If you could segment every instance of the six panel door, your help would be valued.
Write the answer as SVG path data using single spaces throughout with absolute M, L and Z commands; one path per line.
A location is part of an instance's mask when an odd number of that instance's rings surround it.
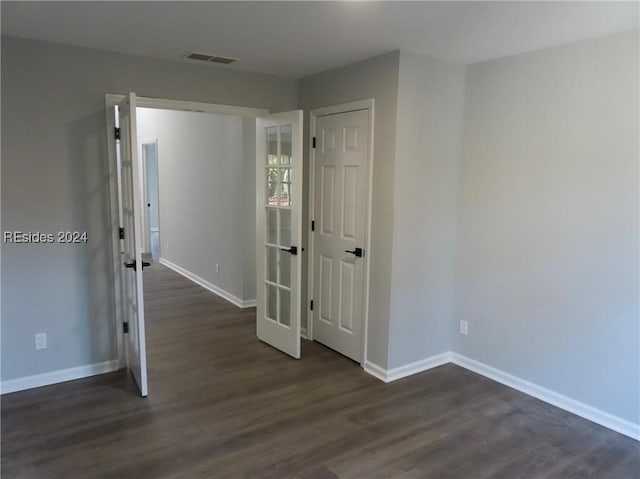
M 316 138 L 314 184 L 314 216 L 315 220 L 313 270 L 313 339 L 358 362 L 362 359 L 362 328 L 364 308 L 364 268 L 367 189 L 368 129 L 368 109 L 322 116 L 316 119 Z

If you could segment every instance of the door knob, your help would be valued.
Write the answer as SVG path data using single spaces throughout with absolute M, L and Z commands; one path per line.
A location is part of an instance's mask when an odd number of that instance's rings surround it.
M 297 255 L 297 248 L 296 246 L 292 246 L 289 248 L 281 248 L 280 247 L 281 251 L 287 252 L 293 255 Z
M 363 255 L 363 249 L 361 248 L 357 247 L 353 250 L 345 250 L 346 253 L 349 253 L 354 255 L 357 257 L 362 257 Z
M 127 268 L 130 268 L 134 270 L 134 271 L 138 271 L 137 270 L 136 260 L 134 260 L 130 262 L 124 262 L 124 266 Z M 144 268 L 150 266 L 150 263 L 148 262 L 142 261 L 142 268 L 144 271 Z

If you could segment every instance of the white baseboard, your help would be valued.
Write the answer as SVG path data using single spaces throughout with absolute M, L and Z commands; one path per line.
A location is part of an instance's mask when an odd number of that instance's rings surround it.
M 548 389 L 480 362 L 456 353 L 451 352 L 451 362 L 493 380 L 536 398 L 577 415 L 605 427 L 637 440 L 640 440 L 640 425 L 611 414 Z
M 440 366 L 451 362 L 451 355 L 449 351 L 402 366 L 387 370 L 369 361 L 365 361 L 364 368 L 366 372 L 379 379 L 387 383 Z
M 451 353 L 447 351 L 427 358 L 422 360 L 407 364 L 387 371 L 387 382 L 389 382 L 428 370 L 451 362 Z
M 217 295 L 240 308 L 256 307 L 256 299 L 244 300 L 234 295 L 211 283 L 203 278 L 164 258 L 160 258 L 159 263 L 169 268 Z
M 119 369 L 119 360 L 108 361 L 60 370 L 19 378 L 3 381 L 0 384 L 0 394 L 5 394 L 24 390 L 63 382 L 115 371 Z
M 386 383 L 428 370 L 450 362 L 500 383 L 572 413 L 629 437 L 640 441 L 640 425 L 611 414 L 543 387 L 480 362 L 454 352 L 446 352 L 422 360 L 399 367 L 387 370 L 376 364 L 365 360 L 364 371 Z
M 364 366 L 364 371 L 374 377 L 384 382 L 388 382 L 387 377 L 387 370 L 378 365 L 369 361 L 365 361 Z

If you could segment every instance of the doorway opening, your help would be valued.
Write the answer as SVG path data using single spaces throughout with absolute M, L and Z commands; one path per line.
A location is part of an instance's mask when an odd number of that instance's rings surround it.
M 159 202 L 158 153 L 158 141 L 157 138 L 153 140 L 144 140 L 140 142 L 141 146 L 141 152 L 143 179 L 144 183 L 143 198 L 143 203 L 146 207 L 144 217 L 144 238 L 145 242 L 144 251 L 148 255 L 150 260 L 155 263 L 159 262 L 160 256 Z
M 255 118 L 265 114 L 266 110 L 137 97 L 134 93 L 125 96 L 106 95 L 110 166 L 112 218 L 116 233 L 113 243 L 117 302 L 116 332 L 121 366 L 129 367 L 143 396 L 147 394 L 147 360 L 143 276 L 151 268 L 168 268 L 242 308 L 255 306 L 255 256 Z M 156 257 L 159 264 L 151 264 Z
M 130 368 L 143 396 L 147 394 L 143 272 L 156 257 L 159 263 L 241 307 L 256 306 L 256 333 L 260 340 L 299 359 L 303 309 L 302 268 L 308 267 L 310 287 L 306 299 L 311 298 L 305 335 L 363 364 L 366 357 L 366 336 L 370 231 L 371 165 L 373 146 L 373 100 L 314 110 L 311 116 L 312 141 L 309 198 L 312 235 L 306 252 L 302 239 L 303 219 L 302 215 L 304 171 L 302 153 L 303 114 L 300 110 L 269 115 L 265 110 L 136 97 L 132 92 L 127 96 L 107 95 L 107 129 L 113 140 L 109 144 L 113 231 L 114 271 L 117 301 L 116 331 L 121 364 Z M 218 131 L 222 140 L 239 137 L 240 149 L 234 152 L 228 141 L 214 144 L 215 128 L 191 125 L 184 128 L 190 136 L 172 156 L 170 144 L 160 133 L 145 130 L 140 119 L 148 113 L 158 115 L 162 113 L 215 118 L 226 125 Z M 231 294 L 215 281 L 228 271 L 217 258 L 231 260 L 240 274 L 239 288 L 252 287 L 257 300 Z M 225 237 L 237 253 L 215 254 L 216 240 Z M 173 127 L 189 125 L 186 118 L 168 123 Z M 211 155 L 219 155 L 224 161 L 216 164 Z M 239 164 L 227 159 L 243 157 Z M 176 190 L 168 200 L 166 190 Z M 213 235 L 206 227 L 214 225 Z

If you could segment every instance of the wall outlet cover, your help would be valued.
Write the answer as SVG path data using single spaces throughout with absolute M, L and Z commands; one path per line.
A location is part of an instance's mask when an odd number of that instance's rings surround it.
M 35 349 L 37 350 L 46 349 L 47 347 L 47 337 L 46 333 L 39 333 L 35 334 Z
M 468 321 L 464 320 L 460 320 L 459 326 L 459 330 L 460 334 L 464 335 L 468 335 Z

